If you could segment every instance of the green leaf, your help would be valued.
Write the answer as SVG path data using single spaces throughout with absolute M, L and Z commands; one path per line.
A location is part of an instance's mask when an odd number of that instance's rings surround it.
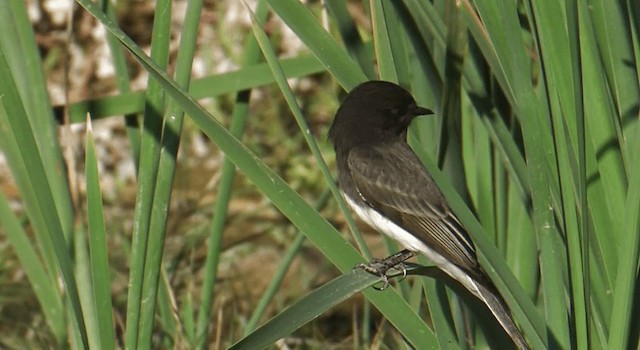
M 100 349 L 113 349 L 115 345 L 115 338 L 112 315 L 111 284 L 111 277 L 108 258 L 106 233 L 98 168 L 96 152 L 90 120 L 87 120 L 88 130 L 87 129 L 85 166 L 87 199 L 87 214 L 91 270 L 91 275 L 93 295 L 93 305 L 95 310 L 98 332 L 95 339 L 99 339 Z

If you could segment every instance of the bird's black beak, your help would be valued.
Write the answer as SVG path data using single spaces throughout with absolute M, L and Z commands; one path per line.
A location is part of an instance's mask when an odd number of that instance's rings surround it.
M 411 112 L 411 114 L 415 116 L 428 115 L 434 114 L 434 112 L 429 109 L 417 106 L 415 106 Z
M 414 119 L 420 116 L 427 115 L 431 115 L 435 113 L 429 109 L 417 106 L 418 105 L 413 104 L 408 107 L 407 113 L 402 118 L 406 123 L 406 125 L 410 125 L 408 124 Z

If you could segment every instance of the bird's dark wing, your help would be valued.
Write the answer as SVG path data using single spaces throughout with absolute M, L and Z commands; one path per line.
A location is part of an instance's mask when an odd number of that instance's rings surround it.
M 363 200 L 375 210 L 389 218 L 396 224 L 411 233 L 427 245 L 464 270 L 475 274 L 479 268 L 473 243 L 466 232 L 450 209 L 444 197 L 417 157 L 405 142 L 393 142 L 371 147 L 356 147 L 349 152 L 348 161 L 353 181 Z

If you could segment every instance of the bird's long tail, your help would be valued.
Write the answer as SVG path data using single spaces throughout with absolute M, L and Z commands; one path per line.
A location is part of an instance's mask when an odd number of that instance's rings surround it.
M 497 292 L 492 287 L 488 287 L 470 278 L 469 279 L 473 281 L 474 288 L 476 289 L 471 291 L 480 299 L 484 302 L 502 327 L 510 337 L 519 350 L 528 350 L 529 348 L 523 336 L 515 324 L 504 301 Z

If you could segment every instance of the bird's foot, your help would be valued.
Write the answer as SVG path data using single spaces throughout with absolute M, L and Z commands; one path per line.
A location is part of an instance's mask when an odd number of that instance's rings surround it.
M 354 267 L 356 269 L 360 268 L 367 272 L 381 277 L 383 285 L 380 287 L 373 287 L 378 290 L 385 290 L 389 284 L 389 278 L 387 272 L 392 269 L 402 273 L 402 279 L 406 278 L 407 273 L 406 268 L 405 261 L 416 255 L 416 253 L 405 249 L 383 259 L 374 258 L 370 262 L 365 264 L 363 263 L 359 264 Z

